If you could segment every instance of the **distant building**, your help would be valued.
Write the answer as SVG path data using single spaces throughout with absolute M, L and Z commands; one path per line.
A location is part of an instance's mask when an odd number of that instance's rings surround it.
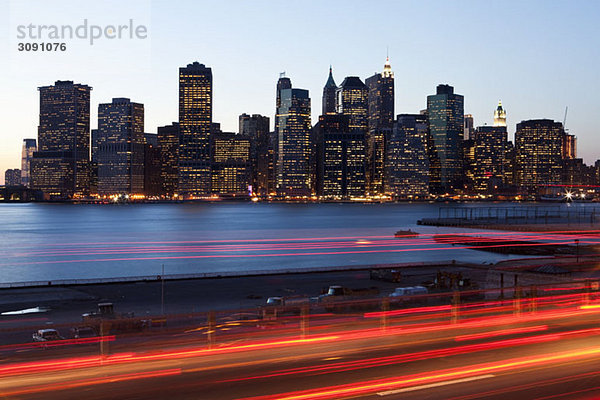
M 250 154 L 252 192 L 263 197 L 269 193 L 269 167 L 270 123 L 269 118 L 258 114 L 251 115 L 246 114 L 239 115 L 239 131 L 240 135 L 248 137 L 251 145 Z
M 499 101 L 497 108 L 494 113 L 494 126 L 497 127 L 505 127 L 507 126 L 506 121 L 506 111 L 503 109 L 501 101 Z
M 465 114 L 464 117 L 464 131 L 463 138 L 464 140 L 468 140 L 472 138 L 474 131 L 474 120 L 472 115 L 470 114 Z
M 336 93 L 336 104 L 338 113 L 349 116 L 349 126 L 350 130 L 360 130 L 366 133 L 368 130 L 368 123 L 369 109 L 368 96 L 369 92 L 367 86 L 363 83 L 359 77 L 350 76 L 345 78 Z
M 75 84 L 71 81 L 56 81 L 54 85 L 39 87 L 40 97 L 40 109 L 38 133 L 38 150 L 31 161 L 31 188 L 43 191 L 46 198 L 64 199 L 74 196 L 84 196 L 89 193 L 90 179 L 90 93 L 92 88 L 86 85 Z
M 90 172 L 90 193 L 94 194 L 98 194 L 98 129 L 91 129 L 91 149 Z
M 24 186 L 29 188 L 31 183 L 30 176 L 30 165 L 34 154 L 37 150 L 36 139 L 24 139 L 23 141 L 21 163 L 21 184 Z
M 506 126 L 481 126 L 476 129 L 474 136 L 474 188 L 477 193 L 490 193 L 497 192 L 503 185 L 505 181 L 504 173 L 505 159 L 505 153 L 507 145 L 507 133 Z
M 251 164 L 250 163 L 250 137 L 244 136 L 233 133 L 220 133 L 212 135 L 212 190 L 214 194 L 225 195 L 245 196 L 249 194 Z
M 143 191 L 146 196 L 159 196 L 163 194 L 163 189 L 161 171 L 161 152 L 158 143 L 158 135 L 153 133 L 144 133 L 145 140 L 144 149 L 144 189 Z
M 195 62 L 179 69 L 179 109 L 180 143 L 178 163 L 178 191 L 181 196 L 190 198 L 208 195 L 211 190 L 210 153 L 210 137 L 212 118 L 212 70 L 203 64 Z
M 179 123 L 174 122 L 170 125 L 159 127 L 157 137 L 160 151 L 161 173 L 160 171 L 162 187 L 160 193 L 171 199 L 178 191 L 178 162 L 180 135 Z
M 144 108 L 143 104 L 131 102 L 129 98 L 113 98 L 111 103 L 98 104 L 98 151 L 97 155 L 98 173 L 98 194 L 103 195 L 126 194 L 142 194 L 144 190 L 144 147 L 145 143 L 144 128 Z
M 387 139 L 391 136 L 394 122 L 394 75 L 391 69 L 389 58 L 387 58 L 382 73 L 377 73 L 366 79 L 365 83 L 368 89 L 368 121 L 367 144 L 367 160 L 368 170 L 367 174 L 369 184 L 368 191 L 370 195 L 381 195 L 384 191 L 386 143 Z
M 349 125 L 349 116 L 340 114 L 327 114 L 319 116 L 319 121 L 314 128 L 317 146 L 316 155 L 316 192 L 320 199 L 338 200 L 364 197 L 366 193 L 366 184 L 365 171 L 366 167 L 365 152 L 365 133 L 361 130 L 350 130 Z
M 427 148 L 428 144 L 428 132 L 427 115 L 421 114 L 399 114 L 387 147 L 385 192 L 395 198 L 423 198 L 429 196 L 429 160 Z
M 565 134 L 564 138 L 563 147 L 563 158 L 566 159 L 573 159 L 577 158 L 577 137 L 574 135 L 569 134 Z
M 332 73 L 332 67 L 330 66 L 328 79 L 323 89 L 322 106 L 322 114 L 336 114 L 336 96 L 337 86 L 334 80 Z
M 464 96 L 455 94 L 452 86 L 442 84 L 437 86 L 437 93 L 427 97 L 427 109 L 429 125 L 430 143 L 428 147 L 430 158 L 430 189 L 432 193 L 437 194 L 454 193 L 462 188 L 463 177 L 462 160 L 462 143 L 464 132 Z
M 276 126 L 278 148 L 277 153 L 277 192 L 279 196 L 302 197 L 311 196 L 311 158 L 312 154 L 311 131 L 311 104 L 308 90 L 292 88 L 278 90 L 278 102 L 279 106 L 277 111 Z
M 522 190 L 537 193 L 545 185 L 561 184 L 563 146 L 565 133 L 561 123 L 546 119 L 523 121 L 517 125 L 515 136 L 516 162 L 516 181 Z
M 7 169 L 5 172 L 5 186 L 20 186 L 21 184 L 21 170 L 19 169 Z

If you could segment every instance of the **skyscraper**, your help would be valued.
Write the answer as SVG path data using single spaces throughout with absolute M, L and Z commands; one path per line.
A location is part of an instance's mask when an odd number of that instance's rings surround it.
M 360 130 L 366 133 L 368 130 L 369 103 L 368 102 L 368 89 L 365 84 L 361 81 L 359 77 L 352 76 L 346 77 L 336 92 L 336 105 L 338 113 L 349 116 L 349 130 Z
M 394 117 L 394 75 L 391 69 L 389 58 L 387 58 L 382 73 L 377 73 L 366 79 L 365 83 L 368 89 L 368 121 L 367 144 L 367 159 L 368 173 L 367 173 L 369 185 L 368 190 L 370 195 L 381 195 L 384 191 L 386 144 L 389 137 L 392 133 Z
M 327 114 L 336 113 L 336 96 L 337 86 L 334 80 L 332 73 L 332 67 L 330 66 L 328 79 L 323 89 L 322 106 L 322 114 Z
M 143 186 L 145 196 L 159 196 L 163 194 L 162 189 L 163 188 L 161 170 L 161 155 L 160 148 L 158 144 L 158 135 L 154 133 L 145 132 L 144 135 L 145 140 L 144 149 L 144 167 L 143 172 L 144 182 Z
M 454 193 L 462 187 L 462 150 L 461 143 L 464 133 L 464 96 L 455 94 L 452 86 L 442 84 L 437 86 L 437 93 L 427 97 L 427 109 L 430 139 L 429 151 L 430 155 L 430 182 L 431 192 L 437 194 Z
M 501 187 L 506 180 L 504 176 L 505 157 L 505 153 L 507 145 L 507 131 L 506 126 L 479 126 L 474 133 L 474 157 L 473 170 L 474 188 L 477 193 L 492 193 Z
M 179 112 L 180 140 L 178 174 L 179 172 L 178 192 L 181 196 L 190 198 L 208 195 L 210 191 L 211 180 L 210 173 L 210 135 L 212 119 L 212 70 L 203 64 L 195 62 L 179 69 Z
M 38 150 L 31 161 L 31 187 L 40 190 L 45 194 L 46 198 L 67 198 L 73 196 L 87 195 L 89 191 L 90 177 L 89 160 L 90 154 L 90 93 L 92 88 L 86 85 L 76 84 L 71 81 L 56 81 L 54 85 L 39 87 L 40 97 L 40 111 L 38 133 Z
M 470 140 L 472 137 L 474 133 L 474 120 L 472 115 L 470 114 L 465 114 L 464 117 L 464 132 L 463 139 L 466 140 Z
M 506 127 L 506 111 L 503 109 L 501 101 L 499 101 L 498 104 L 497 108 L 494 113 L 494 126 L 499 127 Z
M 21 185 L 21 170 L 19 169 L 7 169 L 5 172 L 5 186 L 17 186 Z
M 178 160 L 180 137 L 179 123 L 175 122 L 169 125 L 158 127 L 158 144 L 160 149 L 162 194 L 169 198 L 173 197 L 177 193 L 178 183 Z
M 123 194 L 140 194 L 144 192 L 144 108 L 143 104 L 131 102 L 129 98 L 113 98 L 111 103 L 98 104 L 98 152 L 97 156 L 98 170 L 98 194 L 104 195 Z
M 279 196 L 304 197 L 311 195 L 311 157 L 312 153 L 311 132 L 311 112 L 310 99 L 308 90 L 292 88 L 278 90 L 278 102 L 279 106 L 277 110 L 276 127 L 278 136 L 277 167 L 277 192 Z
M 232 133 L 221 132 L 221 133 L 213 134 L 211 138 L 212 143 L 211 147 L 212 151 L 212 191 L 214 194 L 231 196 L 247 196 L 249 192 L 251 166 L 250 161 L 250 137 Z
M 269 143 L 270 145 L 269 128 L 270 122 L 268 117 L 257 114 L 250 115 L 246 114 L 239 115 L 239 134 L 249 138 L 251 147 L 250 151 L 251 177 L 252 192 L 258 195 L 264 196 L 269 193 L 269 186 L 268 182 L 269 176 Z
M 281 105 L 281 91 L 287 89 L 291 89 L 292 87 L 290 78 L 285 77 L 285 73 L 281 73 L 279 79 L 277 83 L 276 92 L 276 101 L 275 122 L 274 129 L 276 137 L 280 136 L 279 135 L 279 125 L 280 117 L 279 113 Z
M 385 192 L 395 198 L 422 198 L 429 196 L 429 161 L 427 148 L 428 142 L 428 134 L 427 115 L 421 114 L 399 114 L 387 147 Z
M 530 193 L 537 193 L 544 185 L 561 184 L 563 146 L 565 134 L 562 123 L 547 119 L 525 120 L 518 124 L 515 134 L 516 166 L 516 183 L 521 189 Z
M 36 139 L 24 139 L 22 148 L 21 169 L 21 183 L 23 186 L 30 187 L 30 165 L 34 154 L 37 150 Z
M 316 154 L 316 193 L 322 199 L 338 200 L 364 197 L 366 192 L 366 185 L 365 170 L 366 166 L 365 153 L 365 133 L 360 130 L 349 130 L 349 116 L 338 114 L 326 114 L 319 117 L 319 121 L 314 128 L 317 147 Z

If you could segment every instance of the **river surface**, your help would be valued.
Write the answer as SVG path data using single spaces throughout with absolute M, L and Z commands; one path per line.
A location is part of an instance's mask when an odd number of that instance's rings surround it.
M 369 264 L 447 260 L 494 262 L 509 257 L 500 255 L 434 243 L 431 234 L 469 231 L 464 229 L 416 226 L 417 219 L 438 217 L 438 209 L 449 205 L 434 203 L 364 204 L 308 204 L 228 203 L 87 205 L 29 203 L 0 205 L 0 283 L 12 282 L 144 276 L 160 275 L 164 264 L 165 275 L 216 272 L 243 272 L 247 271 Z M 394 239 L 394 232 L 400 229 L 414 229 L 423 235 L 415 239 Z M 501 203 L 468 203 L 457 207 L 502 207 Z M 508 204 L 517 207 L 533 206 Z

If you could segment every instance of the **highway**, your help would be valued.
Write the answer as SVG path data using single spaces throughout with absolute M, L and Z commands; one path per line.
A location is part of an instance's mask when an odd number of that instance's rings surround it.
M 290 400 L 363 398 L 368 399 L 551 399 L 595 398 L 600 395 L 600 301 L 579 294 L 558 292 L 554 297 L 537 299 L 535 306 L 509 301 L 483 301 L 462 305 L 458 316 L 450 306 L 424 306 L 386 311 L 323 315 L 302 330 L 302 317 L 289 317 L 270 327 L 230 327 L 208 346 L 206 329 L 194 329 L 182 333 L 168 332 L 150 337 L 116 338 L 102 357 L 97 350 L 73 354 L 70 346 L 31 350 L 38 353 L 46 352 L 44 357 L 9 357 L 0 364 L 0 392 L 4 398 L 27 399 L 117 399 L 238 399 L 251 400 L 286 399 Z

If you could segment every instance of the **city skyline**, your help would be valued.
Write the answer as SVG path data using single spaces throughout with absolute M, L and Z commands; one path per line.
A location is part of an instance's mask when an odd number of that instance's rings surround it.
M 475 126 L 493 125 L 492 111 L 500 98 L 507 111 L 509 139 L 513 139 L 517 123 L 527 119 L 547 118 L 563 122 L 565 106 L 569 106 L 566 128 L 578 137 L 579 155 L 592 164 L 600 153 L 600 145 L 596 144 L 593 106 L 584 95 L 598 90 L 597 72 L 591 70 L 593 62 L 582 65 L 570 61 L 585 57 L 598 57 L 598 50 L 585 45 L 586 39 L 598 29 L 589 18 L 598 6 L 585 3 L 575 10 L 561 1 L 548 6 L 540 1 L 526 4 L 492 2 L 488 6 L 466 1 L 459 7 L 433 2 L 423 6 L 410 2 L 384 3 L 388 8 L 415 14 L 421 22 L 430 17 L 425 26 L 418 27 L 402 18 L 404 25 L 396 23 L 388 16 L 379 16 L 385 23 L 375 29 L 376 17 L 365 17 L 365 27 L 354 31 L 348 27 L 368 5 L 357 4 L 352 13 L 340 3 L 315 7 L 288 14 L 295 20 L 310 15 L 317 16 L 315 21 L 308 23 L 307 34 L 311 37 L 324 33 L 325 28 L 317 24 L 333 9 L 346 22 L 333 26 L 334 39 L 328 45 L 319 45 L 318 53 L 307 58 L 299 55 L 305 50 L 300 33 L 290 33 L 298 52 L 282 47 L 269 38 L 265 28 L 256 29 L 247 39 L 242 40 L 243 24 L 226 33 L 230 21 L 240 21 L 245 11 L 260 18 L 258 22 L 283 15 L 282 6 L 269 3 L 264 15 L 256 13 L 260 6 L 237 3 L 227 19 L 218 6 L 205 12 L 215 17 L 209 24 L 209 31 L 217 39 L 212 46 L 192 44 L 177 31 L 169 33 L 165 26 L 185 4 L 195 10 L 201 5 L 181 3 L 168 7 L 166 3 L 143 1 L 124 8 L 134 16 L 151 13 L 149 42 L 142 45 L 152 47 L 140 60 L 149 62 L 134 70 L 112 68 L 103 61 L 94 59 L 94 68 L 81 69 L 87 63 L 74 53 L 43 58 L 39 55 L 14 55 L 12 24 L 1 32 L 3 48 L 11 56 L 8 65 L 2 67 L 2 82 L 13 99 L 4 99 L 3 111 L 7 125 L 0 135 L 0 170 L 19 167 L 22 139 L 36 137 L 38 106 L 36 87 L 46 85 L 58 79 L 72 80 L 93 86 L 91 127 L 96 128 L 97 106 L 116 97 L 129 97 L 146 106 L 146 132 L 156 132 L 156 128 L 177 120 L 177 68 L 197 59 L 214 70 L 214 121 L 220 122 L 224 131 L 237 131 L 238 116 L 244 113 L 265 115 L 274 120 L 274 93 L 278 74 L 284 70 L 297 86 L 309 90 L 312 101 L 311 124 L 316 124 L 321 108 L 321 90 L 327 80 L 329 65 L 333 65 L 333 75 L 338 84 L 347 76 L 359 76 L 363 81 L 374 73 L 382 71 L 387 49 L 396 81 L 395 114 L 417 113 L 426 107 L 426 97 L 441 83 L 448 83 L 465 97 L 465 113 L 474 115 Z M 472 35 L 469 29 L 459 28 L 440 37 L 441 26 L 428 35 L 424 29 L 442 21 L 443 12 L 457 21 L 468 20 L 473 28 L 479 28 L 478 35 Z M 444 63 L 433 62 L 435 51 L 441 52 L 451 38 L 465 45 L 459 57 L 453 53 L 444 53 Z M 530 36 L 524 36 L 525 28 L 514 29 L 532 9 L 540 16 L 529 21 Z M 4 3 L 0 7 L 17 23 L 19 14 L 19 4 Z M 368 46 L 362 38 L 355 47 L 340 39 L 343 32 L 350 42 L 362 34 L 377 42 Z M 59 3 L 58 8 L 77 23 L 77 14 L 66 1 Z M 122 50 L 100 45 L 93 50 L 99 55 Z M 250 60 L 250 68 L 245 68 L 250 43 L 256 54 Z M 43 61 L 46 67 L 43 71 L 30 64 L 35 59 Z M 76 56 L 77 63 L 65 66 L 64 61 Z M 190 24 L 190 17 L 182 17 L 182 25 Z M 553 62 L 543 62 L 542 54 Z

